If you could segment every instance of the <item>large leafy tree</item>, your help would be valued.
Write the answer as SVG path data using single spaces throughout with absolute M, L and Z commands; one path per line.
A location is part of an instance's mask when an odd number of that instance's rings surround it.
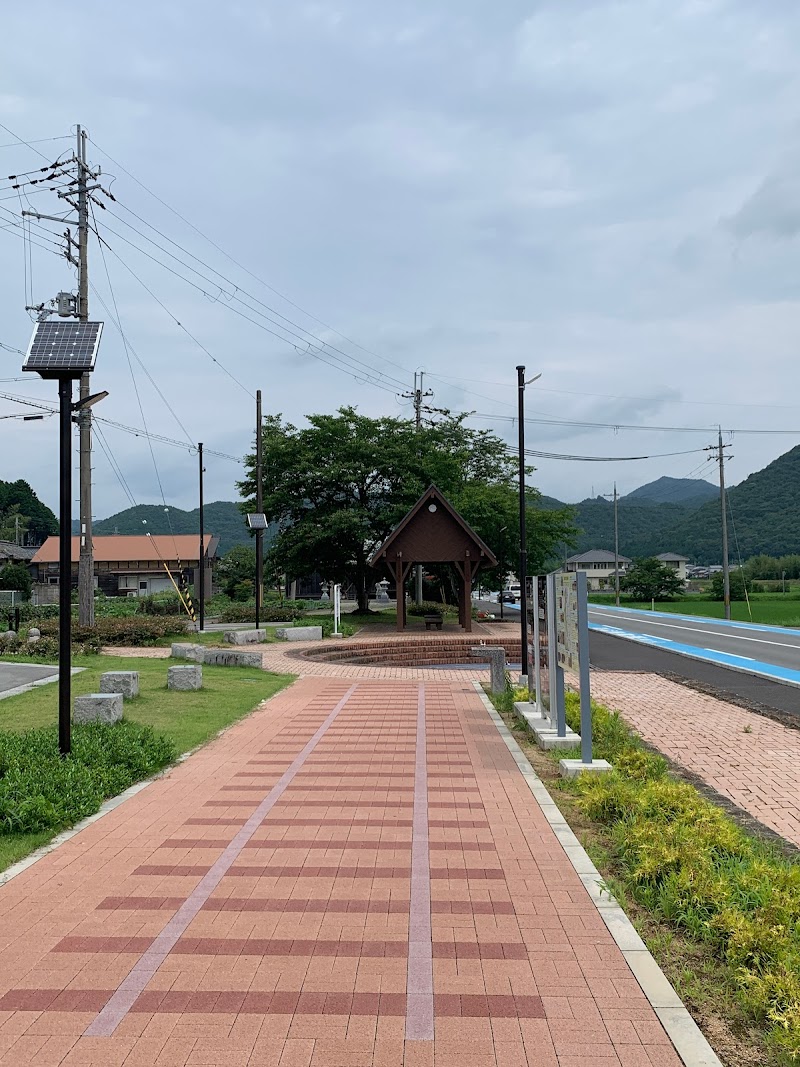
M 300 429 L 273 416 L 266 420 L 263 431 L 264 509 L 269 521 L 280 529 L 270 553 L 271 562 L 293 576 L 316 570 L 333 581 L 354 582 L 360 609 L 367 610 L 369 588 L 376 576 L 367 564 L 370 556 L 429 485 L 435 482 L 494 551 L 503 526 L 514 543 L 518 538 L 515 485 L 516 459 L 502 440 L 489 431 L 467 428 L 463 417 L 446 413 L 437 424 L 417 430 L 410 420 L 388 417 L 370 418 L 347 406 L 334 415 L 309 415 L 308 426 Z M 532 510 L 529 550 L 537 561 L 551 554 L 556 542 L 571 537 L 570 517 L 564 512 L 556 519 L 540 520 L 543 513 Z M 247 511 L 255 507 L 255 456 L 246 457 L 247 477 L 239 484 Z M 529 490 L 529 503 L 537 494 Z
M 683 584 L 675 571 L 654 557 L 635 561 L 619 584 L 622 589 L 632 594 L 635 599 L 645 601 L 670 597 L 682 591 Z

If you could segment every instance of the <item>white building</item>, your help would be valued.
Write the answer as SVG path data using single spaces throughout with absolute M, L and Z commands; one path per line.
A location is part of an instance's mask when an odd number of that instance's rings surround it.
M 615 557 L 614 552 L 603 550 L 592 550 L 573 556 L 565 560 L 565 570 L 575 572 L 584 570 L 587 574 L 587 585 L 589 589 L 595 591 L 614 587 L 614 576 L 617 565 L 621 578 L 626 573 L 627 567 L 631 564 L 632 560 L 622 555 Z
M 673 569 L 682 582 L 687 581 L 687 565 L 689 558 L 675 553 L 661 553 L 655 557 L 663 564 Z

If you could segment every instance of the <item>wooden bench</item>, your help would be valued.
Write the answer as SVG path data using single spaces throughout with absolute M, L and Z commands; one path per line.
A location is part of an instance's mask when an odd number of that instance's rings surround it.
M 426 630 L 430 630 L 434 625 L 438 630 L 442 630 L 443 618 L 440 614 L 428 614 L 423 617 L 425 622 Z

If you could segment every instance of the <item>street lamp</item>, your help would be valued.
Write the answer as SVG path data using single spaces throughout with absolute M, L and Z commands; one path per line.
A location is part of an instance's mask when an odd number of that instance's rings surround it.
M 520 540 L 519 549 L 520 569 L 521 651 L 521 673 L 527 681 L 528 668 L 527 625 L 527 594 L 526 585 L 527 567 L 525 473 L 524 401 L 525 386 L 541 378 L 541 371 L 526 381 L 524 375 L 526 367 L 518 365 L 516 369 L 518 381 L 519 465 L 519 506 Z
M 38 321 L 21 370 L 38 373 L 42 379 L 59 381 L 59 471 L 60 493 L 59 528 L 59 749 L 62 756 L 69 754 L 71 747 L 71 640 L 72 500 L 71 432 L 74 413 L 87 409 L 108 395 L 106 391 L 88 396 L 72 404 L 72 382 L 93 371 L 103 326 L 102 322 L 53 321 Z

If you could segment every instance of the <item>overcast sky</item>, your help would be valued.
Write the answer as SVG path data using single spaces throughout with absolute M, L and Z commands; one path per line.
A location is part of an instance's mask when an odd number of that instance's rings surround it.
M 90 131 L 89 157 L 119 200 L 97 216 L 127 351 L 115 326 L 109 285 L 96 240 L 91 246 L 91 315 L 107 322 L 93 384 L 112 393 L 96 413 L 131 426 L 143 425 L 128 363 L 132 365 L 150 431 L 185 441 L 184 432 L 141 368 L 143 363 L 192 440 L 240 457 L 251 444 L 254 406 L 246 391 L 262 388 L 265 409 L 293 419 L 353 402 L 366 414 L 411 413 L 397 396 L 423 368 L 436 405 L 479 412 L 473 423 L 515 440 L 516 363 L 543 375 L 526 393 L 531 418 L 701 429 L 686 433 L 530 423 L 529 446 L 563 454 L 618 456 L 681 452 L 711 444 L 713 427 L 799 430 L 787 436 L 736 436 L 729 476 L 735 483 L 800 442 L 800 254 L 800 7 L 795 0 L 447 0 L 189 3 L 143 0 L 134 7 L 82 0 L 66 19 L 63 4 L 46 1 L 4 9 L 0 122 L 25 140 L 65 137 L 33 146 L 50 160 L 69 150 L 76 121 Z M 571 501 L 618 486 L 623 493 L 658 476 L 713 476 L 702 451 L 632 463 L 571 463 L 542 459 L 533 482 L 550 495 Z M 136 502 L 167 504 L 196 506 L 196 456 L 161 443 L 153 445 L 158 477 L 146 441 L 106 426 L 105 436 Z M 26 478 L 49 505 L 57 507 L 57 424 L 2 420 L 2 479 Z M 1 228 L 0 342 L 24 350 L 31 334 L 20 231 Z M 32 293 L 37 302 L 76 285 L 67 263 L 34 246 Z M 131 503 L 98 449 L 94 511 L 100 519 Z M 208 457 L 206 499 L 235 499 L 236 463 Z M 2 177 L 45 164 L 31 147 L 0 148 Z M 56 387 L 32 377 L 0 388 L 53 401 Z M 0 228 L 18 218 L 20 203 L 0 180 Z M 38 210 L 56 215 L 63 202 L 43 193 L 29 197 Z M 0 349 L 4 380 L 19 374 L 20 356 Z M 205 295 L 153 260 L 188 277 Z M 0 414 L 20 410 L 0 399 Z

